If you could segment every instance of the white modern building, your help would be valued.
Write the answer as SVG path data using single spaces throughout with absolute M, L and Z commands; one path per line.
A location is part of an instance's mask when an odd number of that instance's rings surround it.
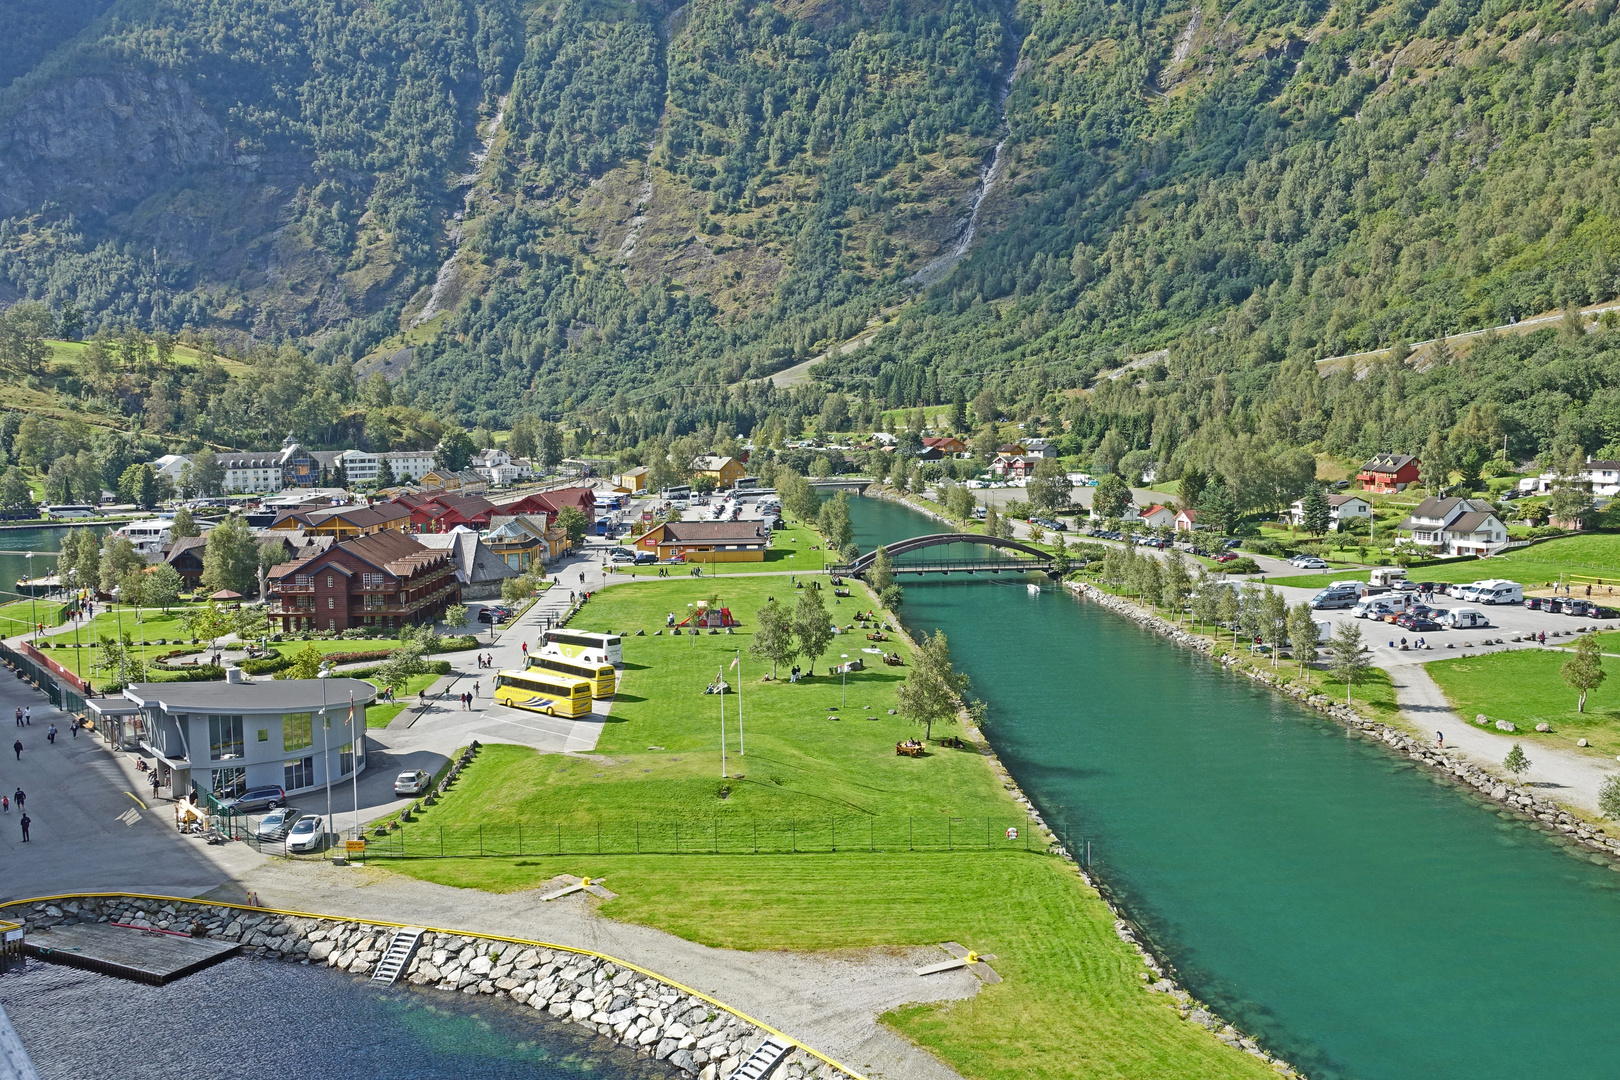
M 139 683 L 126 687 L 122 695 L 138 709 L 139 744 L 173 772 L 173 791 L 180 796 L 193 785 L 220 798 L 235 797 L 252 788 L 281 786 L 290 797 L 349 779 L 366 768 L 365 709 L 377 693 L 369 683 L 352 679 L 266 680 L 249 682 Z
M 1327 496 L 1329 507 L 1329 530 L 1338 531 L 1342 522 L 1355 518 L 1371 519 L 1371 507 L 1368 501 L 1356 495 L 1344 494 L 1334 494 Z M 1292 503 L 1289 512 L 1291 523 L 1296 526 L 1302 526 L 1304 522 L 1304 502 L 1301 498 Z
M 395 482 L 399 484 L 418 481 L 435 467 L 433 450 L 392 451 L 381 453 L 372 453 L 356 450 L 348 450 L 337 456 L 345 477 L 350 484 L 370 484 L 376 482 L 381 469 L 381 462 L 386 459 L 393 474 Z
M 473 460 L 470 467 L 474 471 L 494 485 L 504 486 L 516 482 L 532 478 L 534 474 L 531 464 L 527 459 L 511 457 L 506 451 L 499 449 L 489 449 L 480 452 Z
M 1423 500 L 1397 528 L 1411 532 L 1412 543 L 1437 549 L 1441 553 L 1454 556 L 1492 554 L 1508 542 L 1507 528 L 1496 516 L 1491 503 L 1481 500 L 1431 497 Z

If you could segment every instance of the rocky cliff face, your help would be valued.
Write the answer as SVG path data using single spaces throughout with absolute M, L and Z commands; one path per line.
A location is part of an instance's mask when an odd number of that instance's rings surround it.
M 25 99 L 11 115 L 0 120 L 0 215 L 25 214 L 50 199 L 83 216 L 105 217 L 134 204 L 192 172 L 234 166 L 229 139 L 221 123 L 207 112 L 185 81 L 168 73 L 151 75 L 125 70 L 77 77 L 44 87 Z

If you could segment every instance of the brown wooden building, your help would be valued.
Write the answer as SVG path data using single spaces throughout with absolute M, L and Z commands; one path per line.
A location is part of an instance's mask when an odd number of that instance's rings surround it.
M 449 552 L 428 549 L 404 533 L 388 530 L 339 542 L 324 550 L 270 570 L 269 618 L 280 620 L 284 632 L 372 627 L 393 628 L 435 619 L 446 607 L 460 602 L 460 588 Z

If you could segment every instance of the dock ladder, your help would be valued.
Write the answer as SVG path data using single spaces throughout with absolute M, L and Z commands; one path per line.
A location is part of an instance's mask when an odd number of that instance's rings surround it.
M 760 1080 L 768 1074 L 793 1050 L 792 1046 L 773 1036 L 768 1038 L 749 1057 L 728 1080 Z
M 392 985 L 404 971 L 406 964 L 424 932 L 423 928 L 403 927 L 396 930 L 383 956 L 372 975 L 371 982 Z

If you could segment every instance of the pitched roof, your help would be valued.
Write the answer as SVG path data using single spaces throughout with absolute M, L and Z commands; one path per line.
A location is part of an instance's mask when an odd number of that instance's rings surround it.
M 1410 519 L 1443 520 L 1460 508 L 1466 513 L 1477 512 L 1487 513 L 1495 511 L 1489 502 L 1481 500 L 1474 500 L 1457 497 L 1441 498 L 1430 496 L 1411 511 Z
M 721 470 L 729 463 L 734 463 L 735 459 L 729 456 L 707 455 L 701 455 L 694 458 L 691 466 L 695 471 L 706 472 L 717 472 Z
M 1366 500 L 1356 495 L 1344 494 L 1335 494 L 1328 496 L 1329 505 L 1333 507 L 1340 507 L 1352 501 L 1366 502 Z
M 338 542 L 324 551 L 313 551 L 305 556 L 274 567 L 267 576 L 278 580 L 323 560 L 324 556 L 339 550 L 345 551 L 378 568 L 399 577 L 409 576 L 416 569 L 447 557 L 444 553 L 430 549 L 402 531 L 386 530 Z M 332 569 L 346 572 L 341 565 L 334 565 Z
M 437 534 L 426 534 L 417 538 L 424 547 L 447 551 L 455 564 L 457 578 L 464 585 L 495 581 L 519 576 L 519 572 L 494 555 L 480 540 L 476 534 L 462 526 L 449 532 Z
M 667 542 L 705 543 L 716 542 L 764 541 L 763 530 L 758 522 L 682 522 L 665 523 L 663 536 Z
M 1495 515 L 1490 512 L 1470 512 L 1460 516 L 1446 528 L 1447 532 L 1466 534 L 1476 532 L 1489 521 L 1494 519 Z
M 1382 473 L 1394 474 L 1410 463 L 1416 463 L 1417 459 L 1410 455 L 1388 453 L 1376 455 L 1367 461 L 1362 467 L 1361 472 Z
M 206 547 L 206 537 L 200 536 L 196 537 L 184 537 L 174 541 L 164 556 L 165 561 L 171 564 L 179 557 L 189 551 L 195 551 L 199 559 L 203 557 L 203 552 Z

